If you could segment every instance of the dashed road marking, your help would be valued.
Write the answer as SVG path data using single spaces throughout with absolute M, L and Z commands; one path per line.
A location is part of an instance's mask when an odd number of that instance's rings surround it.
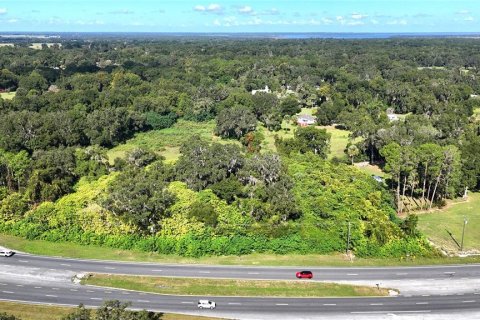
M 89 293 L 94 293 L 96 291 L 89 290 L 85 291 Z
M 280 306 L 288 306 L 288 304 L 284 303 L 278 303 L 275 305 Z
M 104 293 L 109 294 L 112 292 L 110 291 L 104 291 Z
M 396 273 L 396 275 L 408 275 L 408 273 Z
M 68 264 L 65 264 L 63 263 L 59 265 L 64 266 L 70 267 L 72 265 Z
M 127 292 L 122 292 L 122 294 L 127 295 L 131 294 Z
M 104 269 L 113 270 L 117 269 L 116 268 L 112 267 L 104 267 Z
M 228 305 L 241 305 L 241 303 L 233 302 L 229 302 Z
M 12 294 L 15 292 L 7 291 L 1 291 L 4 293 L 8 294 Z
M 20 262 L 27 263 L 30 261 L 24 260 L 17 260 Z
M 101 298 L 100 298 L 93 297 L 89 299 L 93 300 L 102 300 L 102 298 Z
M 257 272 L 248 272 L 248 274 L 253 275 L 257 275 L 261 273 Z
M 47 297 L 52 297 L 56 298 L 59 296 L 53 295 L 44 295 Z
M 336 304 L 322 304 L 325 306 L 336 306 Z
M 383 303 L 372 303 L 369 305 L 374 306 L 383 306 Z
M 358 274 L 354 273 L 350 273 L 352 274 L 346 274 L 349 276 L 358 276 Z
M 2 285 L 6 286 L 8 284 L 4 283 L 0 283 L 0 285 Z
M 477 301 L 473 300 L 470 300 L 466 301 L 462 301 L 462 303 L 474 303 Z
M 56 269 L 55 269 L 52 268 L 47 270 L 51 271 L 57 271 L 57 269 Z
M 421 296 L 425 297 L 429 297 L 431 295 L 427 294 L 425 294 Z
M 70 289 L 70 291 L 75 292 L 79 291 L 76 289 Z
M 189 302 L 185 301 L 180 303 L 184 304 L 193 304 L 193 302 Z
M 161 272 L 164 270 L 158 269 L 155 269 L 150 271 L 154 272 Z
M 37 289 L 42 289 L 42 287 L 37 287 L 39 286 L 33 288 Z
M 199 271 L 199 273 L 209 274 L 211 272 L 209 271 Z
M 18 284 L 20 285 L 15 285 L 18 287 L 24 287 L 24 285 Z
M 147 300 L 137 300 L 137 302 L 149 303 L 151 301 Z
M 59 288 L 50 288 L 53 290 L 59 290 Z
M 430 303 L 426 302 L 417 302 L 416 305 L 427 305 Z

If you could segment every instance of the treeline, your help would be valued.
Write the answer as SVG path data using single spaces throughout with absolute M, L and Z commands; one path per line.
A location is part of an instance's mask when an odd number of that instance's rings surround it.
M 2 230 L 34 238 L 104 244 L 115 247 L 136 247 L 135 243 L 150 243 L 144 247 L 158 252 L 199 255 L 181 245 L 173 245 L 168 241 L 187 242 L 193 248 L 205 247 L 205 254 L 245 253 L 250 249 L 277 252 L 301 252 L 308 245 L 313 251 L 325 253 L 345 249 L 349 221 L 352 247 L 359 255 L 396 256 L 408 253 L 428 254 L 428 246 L 417 231 L 414 216 L 402 221 L 396 217 L 395 210 L 402 211 L 401 197 L 418 197 L 429 208 L 464 192 L 465 188 L 478 189 L 480 173 L 479 131 L 474 112 L 480 102 L 474 95 L 480 92 L 478 43 L 469 39 L 405 39 L 348 41 L 322 40 L 124 40 L 62 40 L 61 45 L 34 50 L 21 46 L 0 48 L 0 91 L 17 91 L 13 100 L 0 100 L 0 213 Z M 199 122 L 216 120 L 215 135 L 223 141 L 213 143 L 194 137 L 181 147 L 179 159 L 174 163 L 167 163 L 150 150 L 136 149 L 123 158 L 108 159 L 107 151 L 142 131 L 161 130 L 173 126 L 178 119 Z M 318 125 L 336 125 L 352 132 L 345 158 L 327 161 L 331 136 L 326 130 L 313 127 L 296 128 L 291 137 L 275 136 L 275 153 L 261 149 L 265 138 L 259 129 L 282 133 L 282 123 L 293 121 L 302 108 L 313 108 Z M 361 159 L 380 164 L 392 177 L 388 182 L 391 192 L 366 175 L 347 165 Z M 399 121 L 389 121 L 388 114 L 400 117 Z M 266 86 L 265 92 L 251 93 Z

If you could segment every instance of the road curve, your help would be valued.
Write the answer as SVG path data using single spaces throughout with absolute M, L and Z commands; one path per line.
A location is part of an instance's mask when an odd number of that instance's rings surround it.
M 77 285 L 69 281 L 69 277 L 39 282 L 33 278 L 9 277 L 0 277 L 0 299 L 50 304 L 60 304 L 77 305 L 81 303 L 91 306 L 98 306 L 105 300 L 115 299 L 132 302 L 132 307 L 157 311 L 217 316 L 229 318 L 254 319 L 328 319 L 334 318 L 351 319 L 362 317 L 372 318 L 389 314 L 398 315 L 418 315 L 422 317 L 450 314 L 452 318 L 461 314 L 461 318 L 473 318 L 480 317 L 480 288 L 466 286 L 464 293 L 435 295 L 407 295 L 395 297 L 351 298 L 257 298 L 235 297 L 211 297 L 218 305 L 217 310 L 198 310 L 196 306 L 197 300 L 205 297 L 160 295 L 121 290 Z M 23 254 L 18 254 L 12 257 L 0 259 L 0 270 L 14 270 L 33 269 L 40 274 L 44 271 L 72 274 L 83 272 L 113 273 L 118 274 L 219 278 L 278 279 L 293 280 L 297 267 L 253 267 L 132 263 L 106 261 L 54 258 Z M 353 277 L 358 280 L 380 279 L 401 280 L 408 279 L 412 280 L 438 277 L 480 279 L 480 265 L 454 265 L 446 266 L 368 268 L 307 268 L 313 271 L 317 280 L 340 281 L 348 280 Z

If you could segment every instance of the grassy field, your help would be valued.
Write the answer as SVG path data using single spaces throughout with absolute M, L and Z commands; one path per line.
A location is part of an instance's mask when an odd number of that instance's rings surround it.
M 56 243 L 39 240 L 28 240 L 12 236 L 0 234 L 0 246 L 4 246 L 20 251 L 36 254 L 50 256 L 58 256 L 89 259 L 103 259 L 107 260 L 170 263 L 208 264 L 229 265 L 279 266 L 343 266 L 347 267 L 372 266 L 420 265 L 441 264 L 470 263 L 480 263 L 480 257 L 458 258 L 417 258 L 413 260 L 397 259 L 369 259 L 355 258 L 352 262 L 344 254 L 320 255 L 313 254 L 305 255 L 299 255 L 291 254 L 287 255 L 261 254 L 257 253 L 248 255 L 238 256 L 218 256 L 195 258 L 189 258 L 172 255 L 164 255 L 156 253 L 151 253 L 135 251 L 119 250 L 110 248 L 93 246 L 83 246 L 72 243 L 64 243 L 60 242 Z
M 14 92 L 2 92 L 4 93 L 0 93 L 0 97 L 5 100 L 10 100 L 14 98 L 12 97 L 14 97 L 16 93 Z
M 173 127 L 161 130 L 153 130 L 136 134 L 135 137 L 129 140 L 124 144 L 118 146 L 108 151 L 109 161 L 113 163 L 114 159 L 117 157 L 123 158 L 127 152 L 139 147 L 147 149 L 165 157 L 167 161 L 175 161 L 179 156 L 179 149 L 182 144 L 194 135 L 198 135 L 207 141 L 214 141 L 221 142 L 220 138 L 214 135 L 215 121 L 200 123 L 189 121 L 179 120 Z
M 164 294 L 179 295 L 216 296 L 246 296 L 279 297 L 346 297 L 369 296 L 384 296 L 388 295 L 388 289 L 379 289 L 371 287 L 346 285 L 329 283 L 311 282 L 303 280 L 291 281 L 285 281 L 214 279 L 179 278 L 159 277 L 133 276 L 125 276 L 102 274 L 92 274 L 87 279 L 82 280 L 82 284 L 86 284 L 109 287 Z
M 23 320 L 59 320 L 66 315 L 73 312 L 76 308 L 70 307 L 52 306 L 20 303 L 12 302 L 0 301 L 0 313 L 5 312 L 15 316 Z M 204 317 L 175 314 L 163 314 L 160 319 L 164 320 L 218 320 L 219 318 Z
M 480 252 L 480 193 L 469 193 L 468 201 L 460 202 L 450 202 L 445 209 L 419 214 L 419 229 L 426 234 L 429 239 L 439 246 L 450 252 L 458 252 L 460 249 L 451 236 L 460 244 L 461 243 L 462 231 L 464 223 L 464 218 L 469 220 L 465 227 L 464 248 L 465 251 L 475 250 Z

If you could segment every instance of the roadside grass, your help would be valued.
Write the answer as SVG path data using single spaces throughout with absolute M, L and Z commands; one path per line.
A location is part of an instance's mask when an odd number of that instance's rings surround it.
M 447 204 L 446 208 L 417 214 L 419 218 L 418 227 L 433 243 L 449 252 L 459 252 L 460 248 L 455 242 L 452 237 L 461 245 L 462 231 L 465 217 L 468 222 L 465 226 L 464 247 L 464 251 L 475 251 L 480 252 L 480 193 L 469 193 L 468 200 L 463 202 L 456 201 L 452 201 Z M 449 236 L 449 231 L 453 235 Z
M 0 234 L 0 245 L 22 252 L 48 256 L 58 256 L 74 258 L 124 261 L 189 264 L 239 265 L 254 266 L 314 266 L 351 267 L 374 266 L 404 266 L 471 263 L 480 263 L 480 256 L 464 257 L 466 258 L 457 257 L 445 258 L 447 257 L 427 258 L 417 257 L 413 259 L 395 258 L 379 258 L 371 259 L 355 258 L 352 262 L 343 254 L 319 255 L 314 254 L 302 255 L 295 254 L 281 255 L 262 253 L 257 253 L 240 256 L 210 256 L 198 258 L 191 258 L 172 255 L 165 255 L 156 253 L 114 249 L 105 247 L 93 246 L 84 246 L 72 243 L 62 242 L 51 242 L 40 240 L 28 240 L 10 235 Z
M 0 313 L 4 312 L 15 316 L 23 320 L 59 320 L 68 314 L 72 313 L 77 308 L 69 307 L 57 306 L 34 304 L 0 301 Z M 161 315 L 161 320 L 218 320 L 219 318 L 196 316 L 177 314 L 170 314 L 166 313 Z
M 208 279 L 165 277 L 129 276 L 102 274 L 90 274 L 81 282 L 84 284 L 125 289 L 139 291 L 175 295 L 216 296 L 246 296 L 269 297 L 346 297 L 369 296 L 384 296 L 388 295 L 388 289 L 363 286 L 358 286 L 318 282 L 313 282 L 302 280 L 293 280 L 289 281 L 279 280 L 245 280 L 223 279 Z
M 2 92 L 1 94 L 0 92 L 0 97 L 5 100 L 10 100 L 14 98 L 16 94 L 16 92 Z

